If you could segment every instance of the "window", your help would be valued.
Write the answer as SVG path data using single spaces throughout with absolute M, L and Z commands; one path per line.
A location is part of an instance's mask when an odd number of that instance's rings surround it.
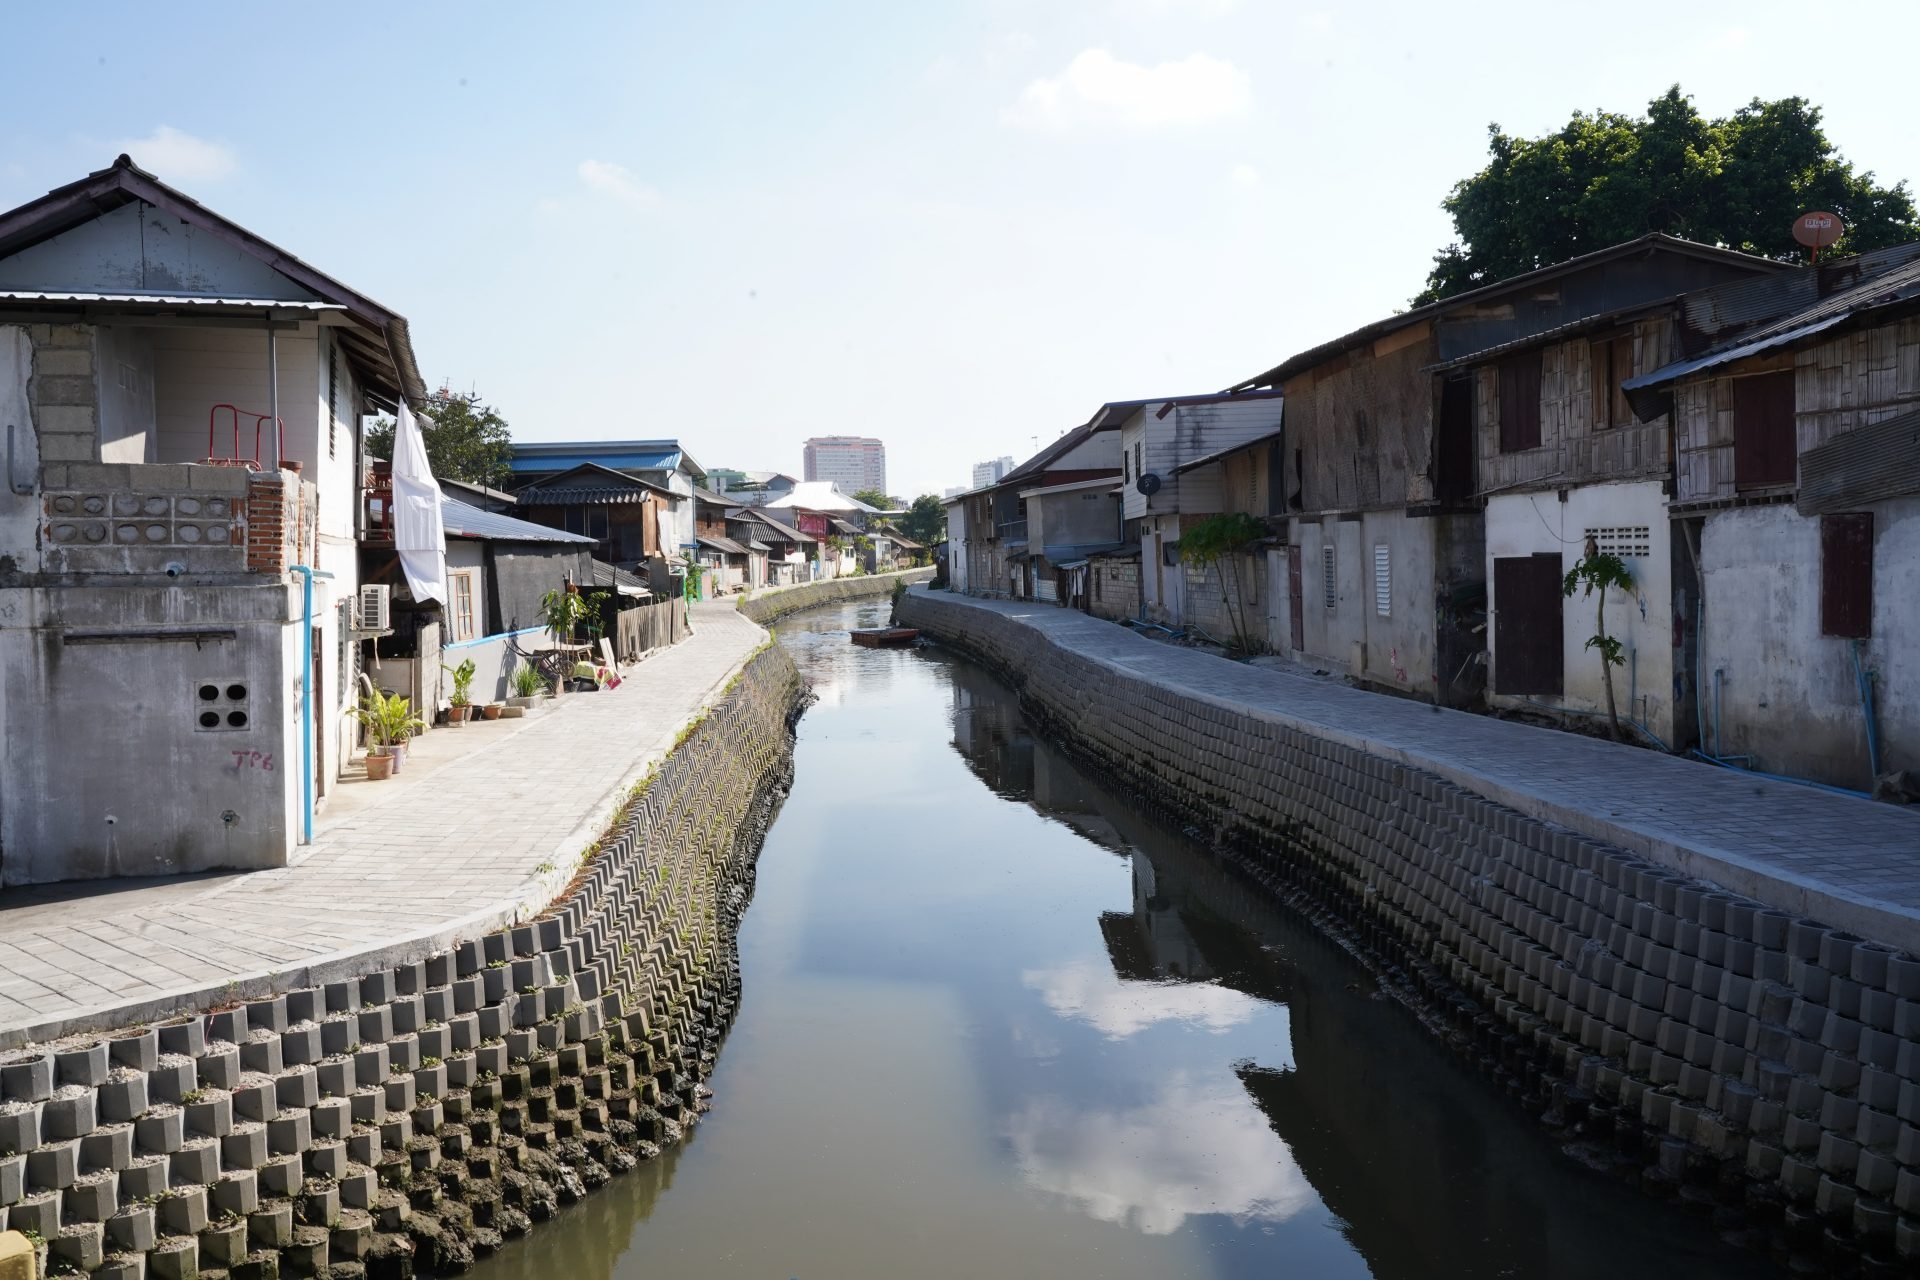
M 1500 431 L 1500 452 L 1505 453 L 1518 452 L 1539 447 L 1541 443 L 1541 353 L 1535 351 L 1510 357 L 1500 362 L 1498 369 L 1498 407 Z
M 478 569 L 456 569 L 449 571 L 448 580 L 450 598 L 447 609 L 451 643 L 477 639 L 478 594 Z
M 1795 422 L 1795 389 L 1792 369 L 1736 379 L 1732 385 L 1735 479 L 1736 491 L 1795 484 L 1797 457 Z
M 1136 479 L 1144 473 L 1143 462 L 1144 446 L 1143 441 L 1137 440 L 1134 445 L 1133 454 L 1133 469 Z
M 1322 550 L 1324 607 L 1329 610 L 1336 610 L 1338 601 L 1338 588 L 1336 575 L 1335 548 L 1329 544 L 1323 544 Z
M 1374 548 L 1374 588 L 1376 612 L 1381 617 L 1390 616 L 1391 596 L 1390 550 L 1387 543 L 1377 543 Z
M 1130 462 L 1131 456 L 1130 451 L 1123 450 L 1122 458 L 1123 462 L 1123 482 L 1130 484 L 1132 479 Z
M 1629 333 L 1606 338 L 1596 338 L 1590 343 L 1592 383 L 1593 425 L 1595 429 L 1606 429 L 1630 424 L 1633 420 L 1632 411 L 1619 384 L 1633 375 L 1633 336 Z
M 1871 636 L 1873 583 L 1873 522 L 1871 513 L 1843 513 L 1821 517 L 1821 633 L 1827 637 L 1864 638 Z
M 1609 527 L 1587 527 L 1584 532 L 1585 537 L 1594 539 L 1598 553 L 1614 555 L 1623 558 L 1646 558 L 1651 555 L 1650 526 L 1613 526 Z

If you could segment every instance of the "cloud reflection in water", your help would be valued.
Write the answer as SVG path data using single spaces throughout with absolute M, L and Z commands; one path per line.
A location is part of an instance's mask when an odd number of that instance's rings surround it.
M 1023 971 L 1022 984 L 1037 992 L 1055 1015 L 1088 1023 L 1111 1039 L 1123 1039 L 1161 1022 L 1175 1022 L 1221 1034 L 1249 1020 L 1264 1006 L 1259 1000 L 1239 991 L 1212 983 L 1127 981 L 1117 977 L 1105 963 L 1078 960 L 1052 969 Z
M 1128 1226 L 1151 1236 L 1176 1232 L 1190 1215 L 1220 1214 L 1239 1222 L 1282 1222 L 1317 1204 L 1316 1196 L 1288 1150 L 1234 1080 L 1197 1083 L 1188 1072 L 1175 1073 L 1144 1105 L 1106 1110 L 1083 1108 L 1059 1097 L 1036 1098 L 1008 1120 L 1006 1134 L 1025 1180 L 1035 1188 L 1068 1198 L 1096 1220 Z

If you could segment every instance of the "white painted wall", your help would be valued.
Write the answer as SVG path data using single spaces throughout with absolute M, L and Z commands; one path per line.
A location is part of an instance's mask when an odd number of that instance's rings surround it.
M 101 462 L 141 464 L 154 461 L 155 380 L 153 347 L 150 328 L 101 325 L 94 329 L 94 366 Z
M 1706 518 L 1700 543 L 1706 600 L 1702 684 L 1709 751 L 1712 747 L 1716 671 L 1720 671 L 1720 755 L 1751 754 L 1760 768 L 1864 790 L 1870 785 L 1864 714 L 1855 684 L 1852 641 L 1820 635 L 1821 557 L 1819 520 L 1801 516 L 1790 506 L 1763 506 L 1719 512 Z M 1920 768 L 1920 647 L 1914 639 L 1920 620 L 1920 499 L 1874 504 L 1874 634 L 1860 645 L 1862 663 L 1877 674 L 1875 693 L 1883 771 Z
M 1563 574 L 1581 559 L 1588 529 L 1626 526 L 1648 528 L 1647 555 L 1624 558 L 1637 586 L 1630 600 L 1610 591 L 1606 611 L 1607 632 L 1621 641 L 1629 663 L 1615 670 L 1615 694 L 1620 715 L 1640 722 L 1666 742 L 1674 741 L 1671 554 L 1670 527 L 1660 481 L 1571 487 L 1564 503 L 1552 491 L 1498 495 L 1488 498 L 1485 514 L 1490 611 L 1495 609 L 1493 560 L 1549 553 L 1561 555 Z M 1577 594 L 1564 602 L 1564 698 L 1537 698 L 1533 701 L 1584 712 L 1605 711 L 1605 696 L 1598 652 L 1584 647 L 1596 628 L 1596 600 Z M 1525 706 L 1525 699 L 1488 693 L 1491 706 Z M 1489 675 L 1495 675 L 1500 659 L 1489 625 Z
M 208 456 L 209 412 L 215 404 L 230 403 L 249 413 L 268 414 L 272 399 L 267 370 L 265 329 L 180 325 L 151 329 L 155 362 L 156 461 L 164 462 L 199 462 Z M 305 321 L 297 331 L 280 331 L 276 337 L 280 414 L 285 426 L 284 456 L 309 465 L 316 461 L 319 397 L 316 393 L 316 325 Z M 232 450 L 232 429 L 225 413 L 215 439 L 217 452 L 224 456 Z M 255 435 L 252 426 L 243 420 L 241 454 L 252 457 Z M 272 465 L 270 425 L 259 443 L 262 465 Z
M 1156 515 L 1147 517 L 1142 527 L 1141 596 L 1145 613 L 1151 619 L 1176 628 L 1184 624 L 1184 572 L 1175 555 L 1173 564 L 1168 564 L 1167 548 L 1178 543 L 1180 536 L 1178 515 Z
M 968 589 L 967 536 L 965 503 L 956 502 L 946 505 L 948 541 L 948 577 L 951 591 L 964 592 Z
M 1224 509 L 1219 467 L 1203 468 L 1178 476 L 1175 469 L 1198 458 L 1266 436 L 1280 426 L 1283 402 L 1277 398 L 1178 406 L 1160 418 L 1157 405 L 1148 405 L 1132 414 L 1121 430 L 1122 445 L 1128 456 L 1129 479 L 1123 518 L 1136 519 L 1148 514 L 1212 514 Z M 1140 470 L 1159 476 L 1161 489 L 1150 498 L 1140 494 L 1131 482 L 1139 473 L 1132 464 L 1135 443 L 1142 445 Z
M 1373 512 L 1352 520 L 1292 521 L 1291 541 L 1302 548 L 1303 648 L 1294 656 L 1364 680 L 1428 696 L 1435 689 L 1435 522 L 1397 512 Z M 1380 613 L 1375 574 L 1376 546 L 1387 547 L 1387 613 Z M 1327 607 L 1324 548 L 1333 547 L 1334 607 Z M 1277 651 L 1286 652 L 1290 643 L 1290 619 L 1282 615 L 1274 638 Z M 1280 596 L 1285 594 L 1285 563 L 1280 566 Z

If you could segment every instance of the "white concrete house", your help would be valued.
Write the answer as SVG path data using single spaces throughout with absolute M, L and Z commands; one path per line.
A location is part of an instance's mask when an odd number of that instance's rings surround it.
M 946 500 L 944 505 L 947 521 L 947 557 L 949 590 L 965 594 L 968 589 L 968 565 L 966 504 L 962 496 L 957 495 Z
M 7 432 L 9 481 L 0 502 L 0 884 L 283 865 L 351 753 L 362 422 L 367 412 L 426 401 L 404 318 L 144 173 L 123 155 L 111 166 L 0 216 L 0 420 Z
M 1184 574 L 1178 553 L 1182 524 L 1227 510 L 1217 468 L 1203 468 L 1181 474 L 1183 465 L 1272 434 L 1281 424 L 1283 397 L 1279 391 L 1250 390 L 1245 392 L 1142 402 L 1114 409 L 1120 428 L 1123 493 L 1122 517 L 1141 548 L 1140 577 L 1141 604 L 1148 618 L 1176 627 L 1184 620 Z

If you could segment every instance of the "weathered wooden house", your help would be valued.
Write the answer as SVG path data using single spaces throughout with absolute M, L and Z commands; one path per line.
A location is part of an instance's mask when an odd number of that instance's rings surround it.
M 1268 528 L 1271 536 L 1254 541 L 1210 565 L 1183 558 L 1185 614 L 1188 625 L 1222 641 L 1284 652 L 1288 641 L 1285 603 L 1286 543 L 1286 514 L 1280 485 L 1272 481 L 1282 470 L 1283 434 L 1279 429 L 1195 459 L 1176 468 L 1176 476 L 1190 492 L 1203 489 L 1219 494 L 1220 514 L 1244 514 Z
M 585 462 L 524 485 L 515 492 L 515 515 L 531 522 L 591 538 L 595 544 L 592 557 L 627 569 L 664 563 L 680 556 L 679 529 L 683 522 L 691 535 L 692 517 L 681 520 L 678 507 L 692 504 L 691 492 L 685 498 L 660 485 L 597 463 Z
M 1511 348 L 1516 358 L 1504 377 L 1513 433 L 1492 454 L 1535 454 L 1511 465 L 1517 489 L 1543 490 L 1557 503 L 1559 444 L 1574 437 L 1567 409 L 1555 408 L 1553 445 L 1546 434 L 1545 353 L 1522 354 L 1521 347 L 1568 334 L 1590 344 L 1596 323 L 1610 324 L 1688 291 L 1778 270 L 1777 263 L 1661 235 L 1651 235 L 1381 320 L 1291 358 L 1233 389 L 1283 389 L 1287 403 L 1281 484 L 1288 515 L 1287 646 L 1297 656 L 1336 667 L 1370 684 L 1460 703 L 1478 698 L 1488 572 L 1486 506 L 1495 485 L 1481 481 L 1481 426 L 1499 411 L 1500 379 L 1483 385 L 1474 360 Z
M 1682 621 L 1675 658 L 1685 691 L 1677 737 L 1720 759 L 1863 790 L 1877 777 L 1920 763 L 1920 645 L 1913 637 L 1920 593 L 1920 243 L 1688 297 L 1678 320 L 1694 352 L 1625 382 L 1638 412 L 1657 422 L 1672 415 L 1676 467 L 1671 507 L 1676 609 Z
M 1086 480 L 1117 478 L 1120 471 L 1118 425 L 1111 412 L 1116 406 L 1106 405 L 1086 423 L 1063 434 L 994 484 L 961 495 L 967 534 L 965 580 L 970 594 L 1031 599 L 1034 589 L 1028 519 L 1021 492 Z
M 1247 391 L 1138 402 L 1108 410 L 1120 423 L 1124 494 L 1123 511 L 1129 540 L 1141 547 L 1140 588 L 1145 616 L 1171 626 L 1183 626 L 1186 576 L 1179 552 L 1181 528 L 1228 509 L 1219 467 L 1182 470 L 1188 462 L 1211 458 L 1232 447 L 1270 436 L 1279 428 L 1284 398 L 1276 391 Z

